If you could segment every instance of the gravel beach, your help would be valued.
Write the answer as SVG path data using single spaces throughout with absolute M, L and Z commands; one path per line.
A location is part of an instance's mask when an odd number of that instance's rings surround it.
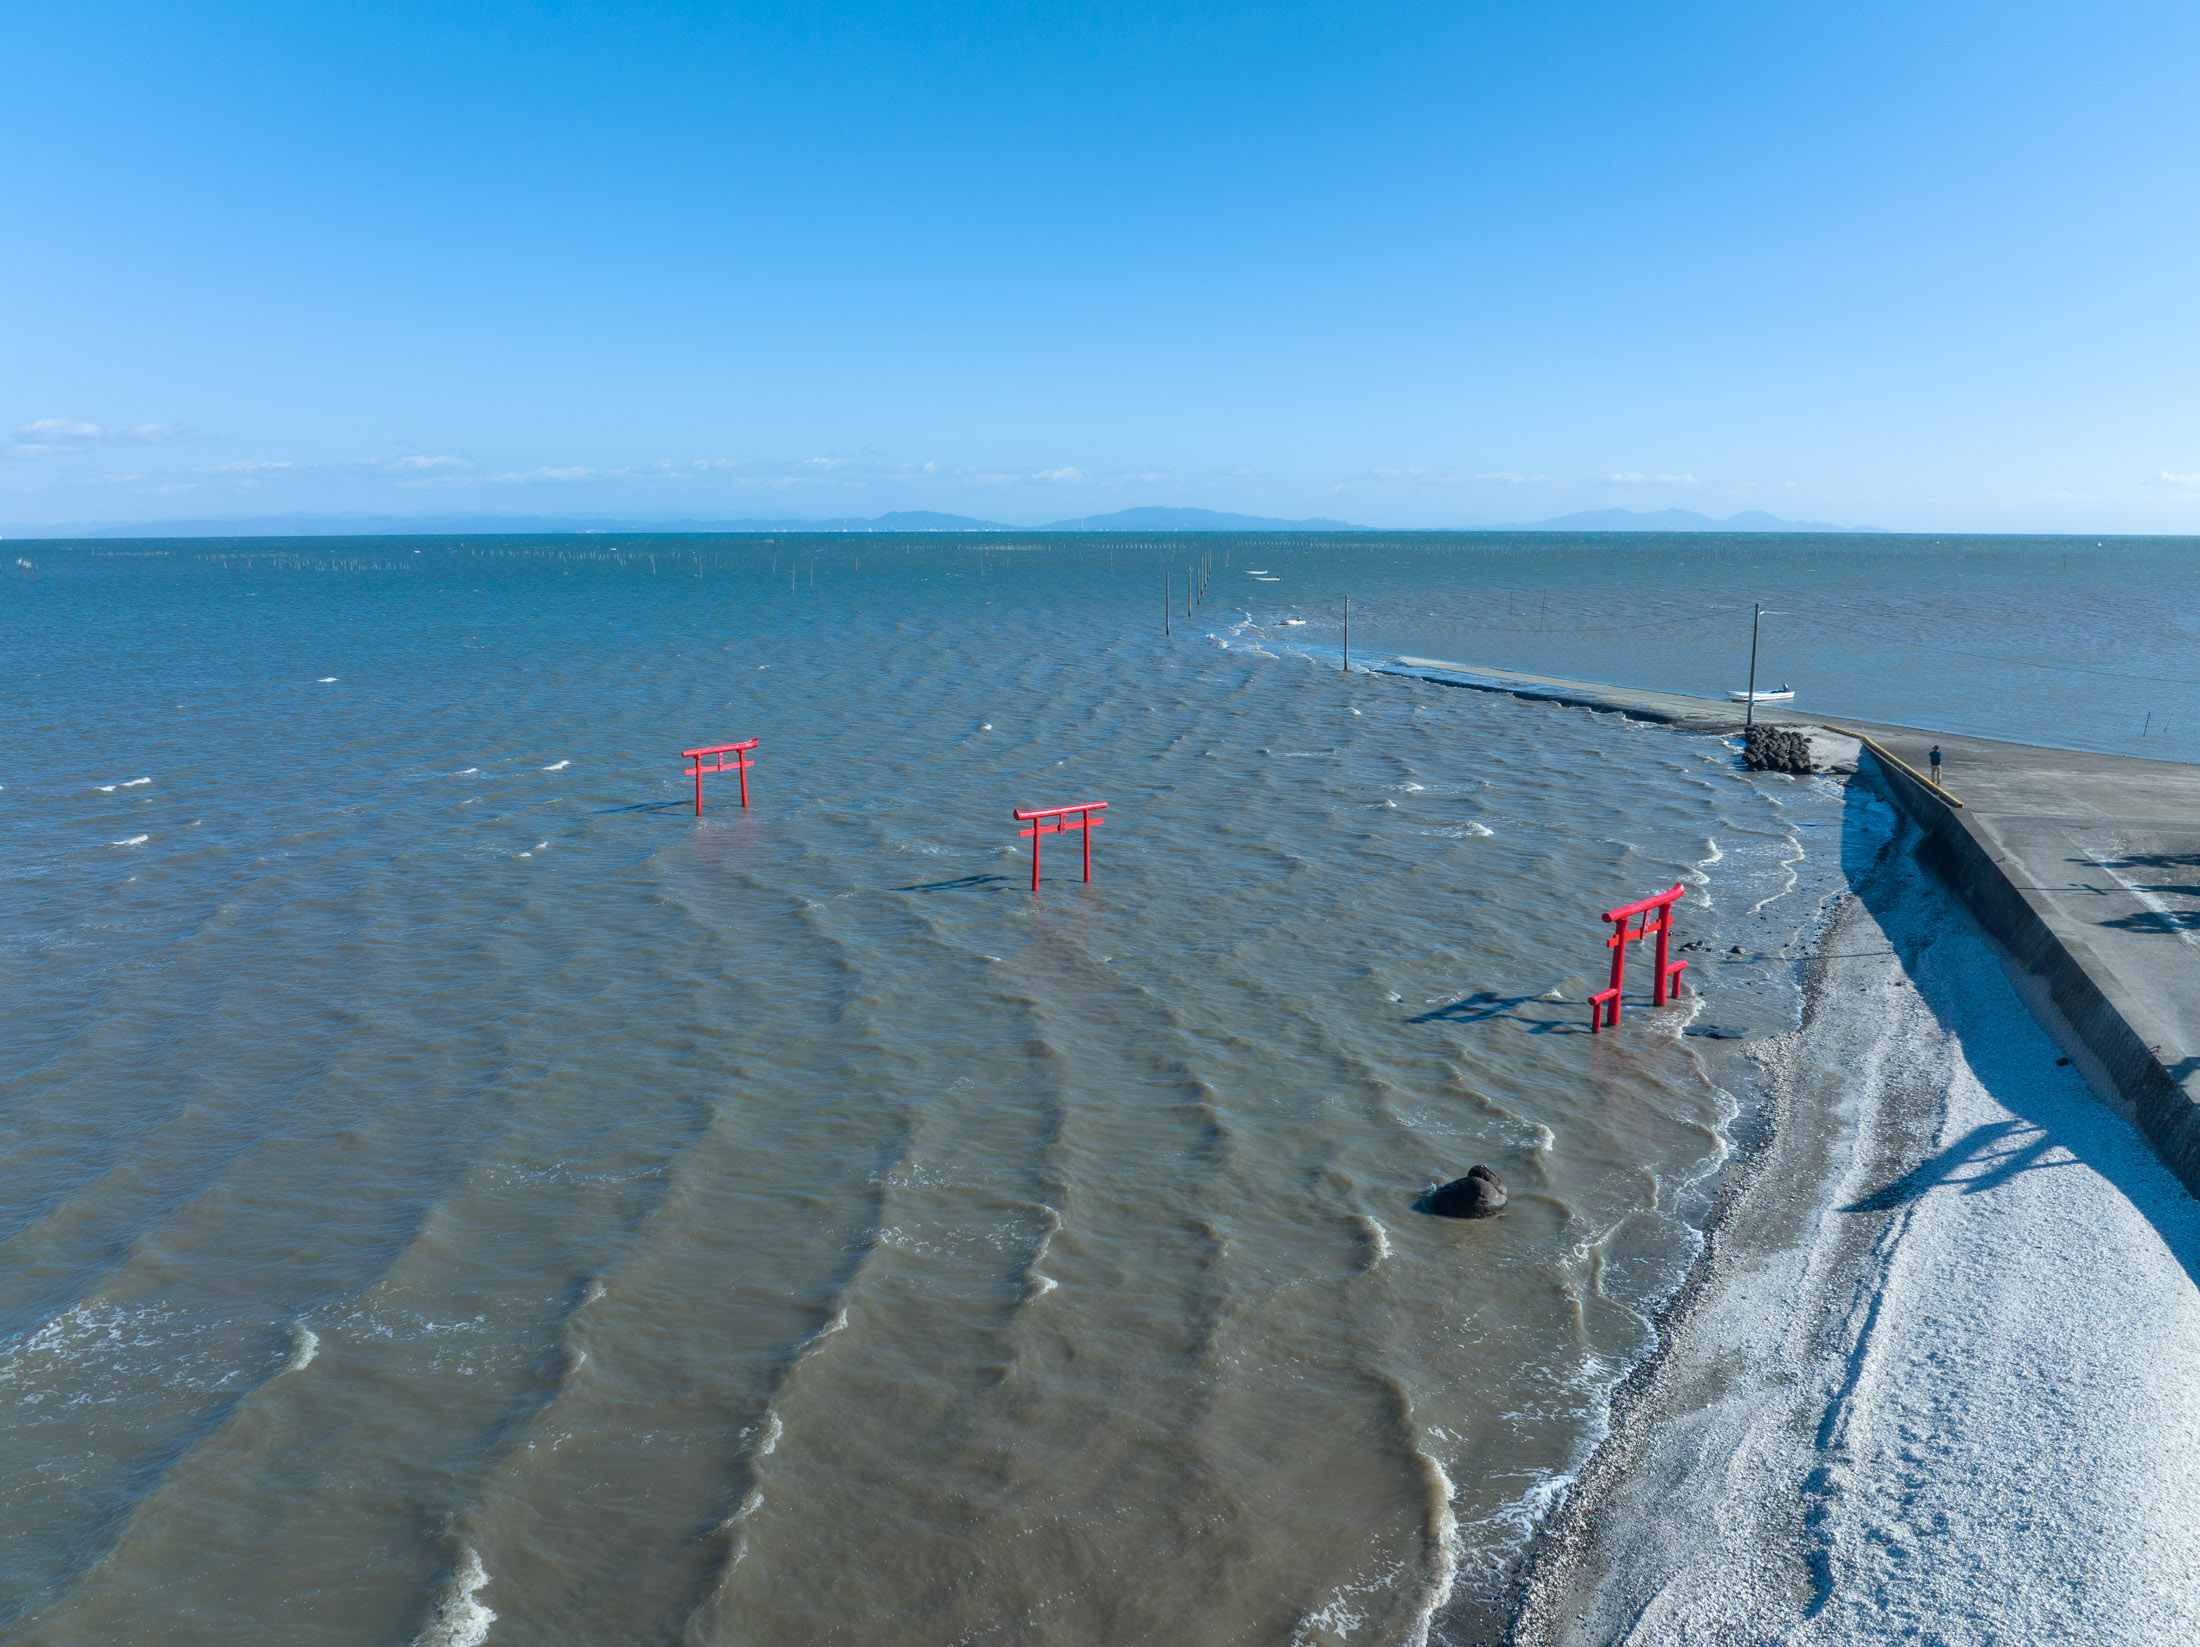
M 1513 1632 L 1520 1644 L 2109 1641 L 2170 1644 L 2200 1640 L 2200 1344 L 2200 1208 L 2034 1018 L 1989 942 L 1912 859 L 1905 840 L 1863 872 L 1808 962 L 1803 1028 L 1754 1046 L 1771 1136 L 1736 1172 L 1708 1252 L 1654 1359 L 1625 1389 L 1611 1432 L 1537 1548 Z

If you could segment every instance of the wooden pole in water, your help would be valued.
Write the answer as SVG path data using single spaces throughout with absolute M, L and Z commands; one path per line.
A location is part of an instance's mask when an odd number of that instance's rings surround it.
M 1171 633 L 1171 610 L 1173 603 L 1171 574 L 1164 572 L 1164 629 L 1165 637 Z
M 1343 605 L 1343 659 L 1341 665 L 1341 672 L 1349 673 L 1349 597 L 1345 597 Z

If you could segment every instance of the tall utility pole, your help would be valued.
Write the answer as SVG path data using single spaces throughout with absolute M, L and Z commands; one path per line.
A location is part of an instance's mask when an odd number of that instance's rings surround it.
M 1753 618 L 1748 690 L 1745 709 L 1745 734 L 1753 725 L 1755 694 L 1755 678 L 1758 650 L 1758 643 L 1762 612 L 1761 603 L 1753 603 Z

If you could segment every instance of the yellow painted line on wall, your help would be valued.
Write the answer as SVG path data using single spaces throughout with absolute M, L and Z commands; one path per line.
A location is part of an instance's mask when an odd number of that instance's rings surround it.
M 1965 808 L 1962 801 L 1887 749 L 1872 737 L 1834 724 L 1830 722 L 1823 723 L 1831 730 L 1856 739 L 1871 750 L 1877 758 L 1900 769 L 1933 795 L 1959 809 Z

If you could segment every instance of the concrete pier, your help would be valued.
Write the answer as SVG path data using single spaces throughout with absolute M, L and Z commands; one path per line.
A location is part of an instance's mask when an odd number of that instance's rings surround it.
M 2104 1097 L 2129 1117 L 2187 1189 L 2200 1196 L 2200 766 L 2029 746 L 1759 705 L 1757 721 L 1858 733 L 1867 741 L 1858 770 L 1920 830 L 1919 856 L 2001 946 L 2026 1002 Z M 1736 703 L 1417 658 L 1395 658 L 1368 668 L 1451 685 L 1585 707 L 1723 736 L 1740 732 L 1744 710 Z M 1925 780 L 1928 750 L 1937 743 L 1943 754 L 1944 793 Z

